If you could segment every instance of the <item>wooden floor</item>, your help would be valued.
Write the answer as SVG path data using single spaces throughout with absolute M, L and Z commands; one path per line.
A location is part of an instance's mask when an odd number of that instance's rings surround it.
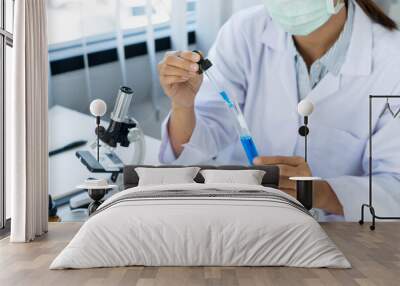
M 362 226 L 352 223 L 345 223 L 323 224 L 324 228 L 352 263 L 354 269 L 348 270 L 307 269 L 281 268 L 258 268 L 246 267 L 240 268 L 226 267 L 222 268 L 208 267 L 200 267 L 178 268 L 137 267 L 106 269 L 54 271 L 47 270 L 49 265 L 82 225 L 78 223 L 51 223 L 48 235 L 30 244 L 9 244 L 8 238 L 0 241 L 0 286 L 15 286 L 19 285 L 40 286 L 50 285 L 54 286 L 121 285 L 131 285 L 144 286 L 163 285 L 170 286 L 189 285 L 204 286 L 208 285 L 247 286 L 278 285 L 368 285 L 400 286 L 400 223 L 379 223 L 375 232 L 369 231 L 368 226 Z

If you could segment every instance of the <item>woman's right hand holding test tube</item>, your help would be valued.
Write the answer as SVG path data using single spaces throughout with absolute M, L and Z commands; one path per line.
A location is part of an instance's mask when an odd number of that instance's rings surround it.
M 201 59 L 199 54 L 189 51 L 181 52 L 168 52 L 158 67 L 161 85 L 165 93 L 171 100 L 171 104 L 172 108 L 171 115 L 168 125 L 168 129 L 171 146 L 176 156 L 179 156 L 183 150 L 183 145 L 189 142 L 196 124 L 194 107 L 195 97 L 199 90 L 203 80 L 203 75 L 198 73 L 199 69 L 198 63 Z

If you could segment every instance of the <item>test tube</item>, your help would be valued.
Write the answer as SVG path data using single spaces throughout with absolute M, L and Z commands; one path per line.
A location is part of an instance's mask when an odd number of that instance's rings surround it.
M 240 138 L 241 143 L 244 150 L 248 159 L 249 165 L 253 165 L 254 159 L 259 156 L 257 149 L 252 136 L 249 129 L 243 113 L 238 102 L 236 98 L 230 97 L 228 93 L 221 88 L 219 86 L 217 82 L 209 71 L 204 71 L 204 73 L 208 78 L 216 90 L 222 98 L 232 112 L 234 116 L 235 120 L 235 125 Z

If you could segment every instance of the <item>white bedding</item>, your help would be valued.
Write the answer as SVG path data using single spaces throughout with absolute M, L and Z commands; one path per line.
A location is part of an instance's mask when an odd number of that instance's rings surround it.
M 196 198 L 159 198 L 117 201 L 122 198 L 138 192 L 175 190 L 190 191 L 214 188 L 220 191 L 261 190 L 280 195 L 295 201 L 284 193 L 277 190 L 260 186 L 217 184 L 186 184 L 184 185 L 153 186 L 133 188 L 117 194 L 110 198 L 100 207 L 101 211 L 87 221 L 69 244 L 51 264 L 50 269 L 112 267 L 140 265 L 149 266 L 272 266 L 350 268 L 350 264 L 341 252 L 330 239 L 317 222 L 309 215 L 290 205 L 256 198 Z

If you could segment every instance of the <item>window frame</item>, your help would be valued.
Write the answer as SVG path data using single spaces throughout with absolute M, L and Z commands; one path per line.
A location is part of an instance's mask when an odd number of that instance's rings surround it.
M 48 49 L 50 62 L 60 60 L 62 60 L 82 55 L 82 40 L 80 39 L 68 41 L 62 43 L 50 44 Z M 89 54 L 103 51 L 109 49 L 114 49 L 117 47 L 116 38 L 116 32 L 111 32 L 87 37 L 85 40 L 87 47 L 87 53 Z M 146 27 L 136 27 L 138 28 L 123 29 L 123 36 L 124 46 L 136 44 L 141 44 L 146 42 Z M 170 23 L 162 23 L 154 25 L 155 39 L 161 39 L 165 37 L 170 37 L 171 35 Z M 187 32 L 194 32 L 196 28 L 196 11 L 188 11 L 187 20 Z M 191 3 L 193 2 L 197 4 L 197 1 L 193 0 L 187 1 Z
M 1 8 L 0 13 L 1 13 L 0 30 L 0 64 L 1 62 L 0 71 L 0 120 L 1 118 L 0 127 L 0 237 L 8 233 L 9 233 L 10 225 L 10 220 L 6 218 L 6 199 L 5 176 L 5 153 L 6 155 L 5 146 L 5 140 L 6 120 L 5 116 L 6 96 L 6 62 L 7 56 L 6 54 L 7 46 L 13 48 L 13 34 L 8 31 L 7 30 L 6 0 L 0 0 L 0 4 Z M 12 5 L 15 6 L 15 0 L 11 0 Z M 14 13 L 14 6 L 12 10 Z
M 75 40 L 67 42 L 49 45 L 49 50 L 48 48 L 50 62 L 60 60 L 66 59 L 82 55 L 82 40 Z M 108 33 L 101 35 L 93 36 L 86 38 L 87 53 L 93 53 L 115 48 L 117 47 L 116 37 L 116 33 Z M 145 43 L 146 39 L 146 32 L 144 28 L 134 29 L 124 30 L 123 33 L 124 46 Z M 155 39 L 161 39 L 165 37 L 168 37 L 172 34 L 168 23 L 154 27 Z M 188 32 L 194 32 L 196 24 L 195 20 L 190 19 L 187 25 Z

